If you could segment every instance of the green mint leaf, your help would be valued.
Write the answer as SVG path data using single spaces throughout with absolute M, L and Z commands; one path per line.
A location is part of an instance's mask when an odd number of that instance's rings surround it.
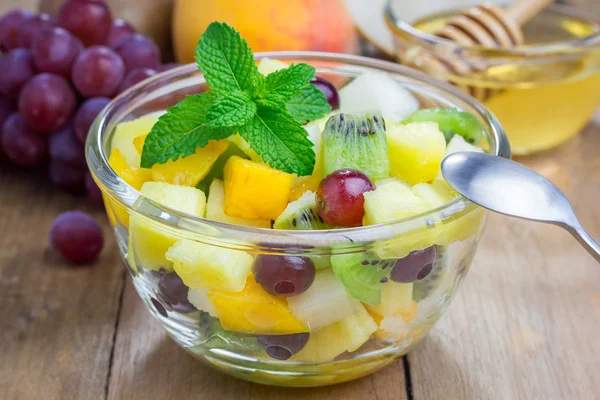
M 239 133 L 262 158 L 268 164 L 273 168 L 289 173 L 294 173 L 300 176 L 312 175 L 315 163 L 315 153 L 312 148 L 313 144 L 307 137 L 307 131 L 290 115 L 284 109 L 275 109 L 258 105 L 256 116 L 246 125 L 239 128 Z
M 294 118 L 299 123 L 304 124 L 309 121 L 321 118 L 330 112 L 331 108 L 325 96 L 316 86 L 309 84 L 302 88 L 298 94 L 288 101 L 286 102 L 287 110 Z
M 206 126 L 213 127 L 235 127 L 243 125 L 247 123 L 253 118 L 256 113 L 256 104 L 253 99 L 251 94 L 247 92 L 238 91 L 234 91 L 217 100 L 206 112 Z
M 170 159 L 175 161 L 180 157 L 185 157 L 193 154 L 198 147 L 204 147 L 211 140 L 217 140 L 226 138 L 234 133 L 233 128 L 226 127 L 222 128 L 210 128 L 205 125 L 207 111 L 217 100 L 218 96 L 213 92 L 206 92 L 201 94 L 187 97 L 172 108 L 167 109 L 167 113 L 161 116 L 150 132 L 145 141 L 141 159 L 141 167 L 150 168 L 156 164 L 164 164 Z
M 252 91 L 253 78 L 258 72 L 253 53 L 246 42 L 235 29 L 224 23 L 214 22 L 209 25 L 196 47 L 196 60 L 211 90 L 222 96 L 233 90 Z
M 284 101 L 280 97 L 276 96 L 270 96 L 267 98 L 259 98 L 255 99 L 255 100 L 257 104 L 267 108 L 280 109 L 286 110 L 285 109 L 286 105 Z
M 301 89 L 310 83 L 311 79 L 313 79 L 316 71 L 314 67 L 304 63 L 293 64 L 286 68 L 270 73 L 265 80 L 265 92 L 267 93 L 266 98 L 276 95 L 286 102 L 296 96 Z

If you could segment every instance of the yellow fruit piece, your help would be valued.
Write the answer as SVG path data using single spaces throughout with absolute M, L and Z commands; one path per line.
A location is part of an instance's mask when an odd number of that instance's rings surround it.
M 118 222 L 126 228 L 129 228 L 129 214 L 126 208 L 120 205 L 115 201 L 111 200 L 107 195 L 103 194 L 104 203 L 105 207 L 109 220 L 114 228 Z
M 173 263 L 173 267 L 187 287 L 195 288 L 213 289 L 228 292 L 240 292 L 246 285 L 246 281 L 252 270 L 253 257 L 247 253 L 237 250 L 233 250 L 190 240 L 178 240 L 166 253 L 166 258 Z
M 429 209 L 428 205 L 421 199 L 413 194 L 412 191 L 401 182 L 397 181 L 382 184 L 374 190 L 364 194 L 364 204 L 365 214 L 363 220 L 363 225 L 374 225 L 389 222 L 425 212 Z
M 111 155 L 116 148 L 122 153 L 126 160 L 127 164 L 133 167 L 140 167 L 141 153 L 136 148 L 134 144 L 134 139 L 138 137 L 147 135 L 158 120 L 159 116 L 160 115 L 154 114 L 138 118 L 134 120 L 120 123 L 116 127 L 112 138 L 111 147 Z
M 390 281 L 382 286 L 381 303 L 375 306 L 366 304 L 363 305 L 372 313 L 377 314 L 383 317 L 396 315 L 400 313 L 408 311 L 412 305 L 413 283 L 399 283 Z
M 180 158 L 176 161 L 170 160 L 163 164 L 157 164 L 152 167 L 151 171 L 153 180 L 159 182 L 165 182 L 177 185 L 186 186 L 195 186 L 206 176 L 217 159 L 228 147 L 227 141 L 222 140 L 220 141 L 210 141 L 205 147 L 196 149 L 196 153 L 184 158 Z
M 134 146 L 138 153 L 141 155 L 143 151 L 143 147 L 146 139 L 148 135 L 143 135 L 135 138 L 133 141 Z
M 233 156 L 227 162 L 224 169 L 225 203 L 225 213 L 230 216 L 251 219 L 275 219 L 283 212 L 287 205 L 290 197 L 294 176 L 258 163 Z
M 118 175 L 127 183 L 137 190 L 140 190 L 144 183 L 151 180 L 152 178 L 150 170 L 137 167 L 133 167 L 129 164 L 128 164 L 126 159 L 119 149 L 114 149 L 109 158 L 109 164 Z
M 310 176 L 297 177 L 292 185 L 292 189 L 290 197 L 290 203 L 298 199 L 304 195 L 308 191 L 316 192 L 318 188 L 320 181 L 320 172 L 319 175 L 314 174 Z
M 424 122 L 404 125 L 392 125 L 387 129 L 388 143 L 388 151 L 392 176 L 396 176 L 411 185 L 432 181 L 439 172 L 441 162 L 445 156 L 446 144 L 444 136 L 436 123 Z
M 305 347 L 290 359 L 290 361 L 316 362 L 328 362 L 346 351 L 353 352 L 362 346 L 378 328 L 377 324 L 364 307 L 360 307 L 358 312 L 323 328 L 316 332 L 312 332 Z
M 262 157 L 251 148 L 248 142 L 247 142 L 238 134 L 234 134 L 236 135 L 229 136 L 226 140 L 235 145 L 253 161 L 259 163 L 263 163 Z
M 250 334 L 273 334 L 277 335 L 299 333 L 308 331 L 307 327 L 293 316 L 288 309 L 285 299 L 276 297 L 268 293 L 255 281 L 254 277 L 250 275 L 243 290 L 237 293 L 214 291 L 208 293 L 209 299 L 213 306 L 222 327 L 226 330 Z
M 215 179 L 210 186 L 206 212 L 206 218 L 216 221 L 239 225 L 263 228 L 271 228 L 271 220 L 249 219 L 231 217 L 224 213 L 224 201 L 225 197 L 224 190 L 224 185 L 221 180 Z
M 278 70 L 285 69 L 289 65 L 282 61 L 277 59 L 267 58 L 263 58 L 258 65 L 258 72 L 266 76 L 267 75 Z
M 165 257 L 166 252 L 178 239 L 177 230 L 164 224 L 135 213 L 131 217 L 131 225 L 133 248 L 136 257 L 139 262 L 138 266 L 145 269 L 173 271 L 172 262 Z M 206 202 L 204 192 L 194 188 L 155 182 L 147 182 L 141 187 L 141 192 L 150 199 L 175 210 L 195 216 L 204 217 Z

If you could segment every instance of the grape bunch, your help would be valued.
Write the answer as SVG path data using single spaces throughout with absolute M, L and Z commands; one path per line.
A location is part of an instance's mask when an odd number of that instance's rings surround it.
M 62 7 L 55 18 L 21 9 L 15 9 L 0 17 L 0 130 L 0 163 L 12 163 L 23 167 L 46 166 L 51 182 L 63 190 L 75 194 L 86 194 L 95 202 L 102 203 L 101 195 L 87 168 L 84 153 L 84 143 L 92 123 L 98 114 L 116 95 L 156 73 L 173 67 L 173 64 L 161 65 L 161 51 L 151 39 L 140 34 L 125 20 L 113 17 L 109 8 L 103 0 L 68 0 Z

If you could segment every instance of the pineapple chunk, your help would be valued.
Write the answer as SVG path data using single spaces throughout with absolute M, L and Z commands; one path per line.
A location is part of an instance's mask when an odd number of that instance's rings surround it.
M 439 207 L 455 198 L 455 196 L 452 196 L 451 192 L 439 184 L 420 183 L 420 184 L 415 185 L 412 189 L 413 194 L 420 198 L 428 204 L 429 208 L 433 209 Z
M 112 152 L 109 158 L 109 164 L 113 169 L 117 175 L 130 185 L 137 190 L 140 190 L 144 183 L 152 179 L 150 170 L 131 166 L 127 161 L 125 157 L 119 149 L 115 148 Z
M 173 263 L 173 267 L 186 286 L 194 288 L 214 289 L 229 292 L 238 292 L 244 289 L 247 277 L 251 274 L 253 260 L 252 256 L 244 252 L 219 247 L 186 239 L 177 241 L 166 253 L 166 258 Z
M 224 170 L 225 204 L 225 213 L 230 216 L 251 219 L 276 219 L 285 209 L 289 200 L 294 179 L 294 175 L 288 174 L 258 163 L 233 156 L 227 161 Z
M 122 153 L 125 158 L 127 163 L 132 167 L 140 168 L 141 154 L 136 148 L 134 144 L 134 139 L 140 136 L 146 136 L 158 120 L 159 115 L 148 115 L 134 120 L 120 123 L 116 126 L 111 143 L 111 155 L 116 148 Z
M 239 225 L 263 228 L 271 228 L 271 220 L 249 219 L 231 217 L 224 213 L 224 185 L 222 181 L 218 179 L 214 179 L 210 187 L 206 212 L 206 218 L 216 221 Z
M 307 291 L 299 295 L 286 298 L 292 314 L 300 320 L 306 322 L 310 328 L 311 332 L 315 332 L 324 327 L 334 323 L 357 312 L 360 308 L 360 302 L 349 295 L 346 290 L 343 284 L 336 278 L 331 270 L 329 269 L 318 272 L 312 285 Z
M 223 329 L 231 331 L 252 334 L 258 334 L 277 335 L 299 333 L 308 331 L 306 326 L 291 314 L 284 299 L 268 294 L 255 280 L 251 275 L 247 281 L 246 285 L 241 292 L 235 293 L 216 291 L 209 291 L 208 296 Z
M 425 122 L 403 125 L 391 125 L 387 131 L 391 174 L 405 181 L 410 185 L 432 181 L 439 172 L 441 163 L 444 157 L 446 148 L 444 135 L 439 129 L 436 123 Z
M 413 283 L 399 283 L 390 281 L 382 286 L 381 303 L 377 306 L 365 304 L 363 305 L 371 312 L 383 317 L 396 315 L 400 313 L 408 311 L 412 306 Z
M 151 170 L 153 180 L 159 182 L 165 182 L 177 185 L 188 186 L 196 186 L 209 172 L 211 168 L 220 155 L 227 149 L 229 143 L 225 140 L 219 141 L 210 141 L 205 147 L 196 149 L 196 153 L 184 158 L 180 158 L 176 161 L 170 160 L 163 164 L 155 164 Z
M 235 145 L 247 156 L 253 161 L 259 163 L 263 163 L 262 157 L 251 148 L 248 142 L 247 142 L 238 134 L 234 134 L 236 135 L 229 136 L 227 139 L 229 142 Z
M 315 333 L 311 333 L 308 341 L 305 347 L 290 359 L 290 361 L 317 362 L 325 362 L 330 361 L 346 351 L 353 352 L 362 346 L 378 328 L 377 324 L 364 307 L 359 307 L 357 312 L 344 318 L 338 322 L 327 326 Z
M 131 218 L 133 249 L 141 267 L 147 269 L 173 271 L 172 262 L 165 257 L 165 253 L 178 240 L 174 229 L 144 216 L 134 213 Z M 204 193 L 194 188 L 155 182 L 146 182 L 141 189 L 142 194 L 155 201 L 175 210 L 199 217 L 204 217 L 206 202 Z
M 288 65 L 282 61 L 277 59 L 267 58 L 263 58 L 258 65 L 258 72 L 266 76 L 267 75 L 278 70 L 284 69 L 288 67 Z
M 465 141 L 463 137 L 459 135 L 454 135 L 448 144 L 446 149 L 445 156 L 458 152 L 478 152 L 483 153 L 484 151 L 480 148 L 473 145 Z
M 413 194 L 412 191 L 401 182 L 389 182 L 378 187 L 373 191 L 364 193 L 364 204 L 365 214 L 363 220 L 363 225 L 372 225 L 389 222 L 425 212 L 429 208 L 426 202 Z
M 305 126 L 308 133 L 309 140 L 314 144 L 313 149 L 316 155 L 316 159 L 313 173 L 309 176 L 296 177 L 292 189 L 290 201 L 294 201 L 300 198 L 305 192 L 309 191 L 316 192 L 322 177 L 322 154 L 321 150 L 322 138 L 321 134 L 325 125 L 326 119 L 323 119 Z
M 217 317 L 216 311 L 213 306 L 208 297 L 208 290 L 200 288 L 194 288 L 188 290 L 188 301 L 198 310 L 206 312 L 213 317 Z

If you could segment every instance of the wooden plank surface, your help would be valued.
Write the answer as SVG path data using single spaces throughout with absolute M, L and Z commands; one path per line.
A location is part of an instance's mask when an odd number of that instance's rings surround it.
M 123 268 L 103 212 L 99 208 L 89 209 L 86 198 L 77 198 L 61 193 L 48 182 L 45 173 L 22 170 L 0 166 L 0 360 L 0 399 L 104 399 L 119 302 L 124 276 Z M 74 208 L 92 211 L 105 228 L 106 246 L 96 266 L 77 268 L 69 267 L 59 256 L 49 249 L 48 231 L 57 213 Z

